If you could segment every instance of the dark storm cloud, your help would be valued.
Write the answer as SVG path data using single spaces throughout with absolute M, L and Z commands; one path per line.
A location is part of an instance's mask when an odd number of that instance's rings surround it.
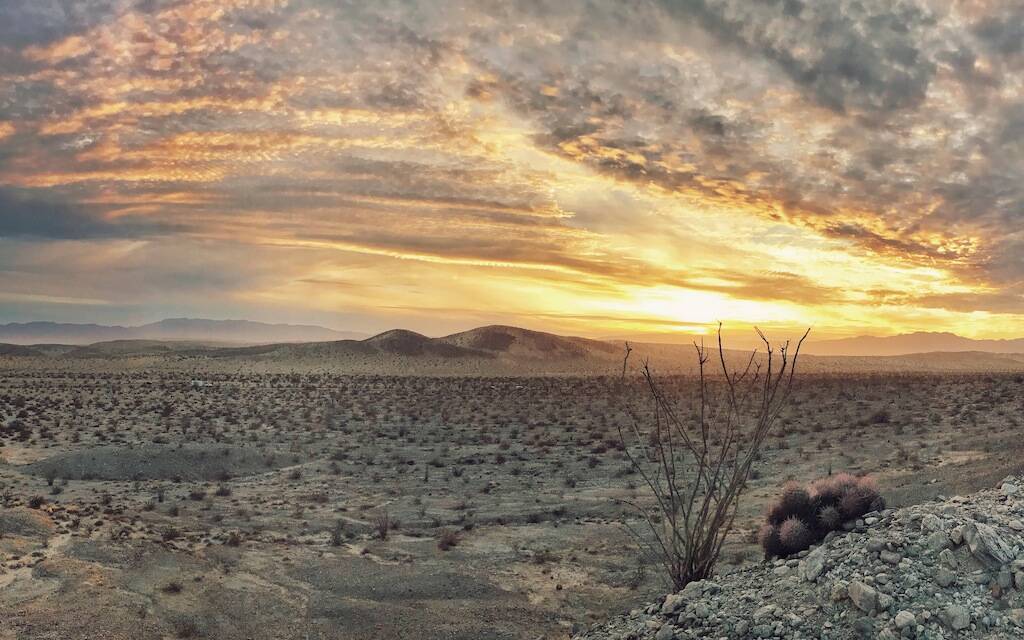
M 109 18 L 117 4 L 110 0 L 4 0 L 2 7 L 3 18 L 0 22 L 0 46 L 14 48 L 47 44 L 99 23 Z
M 0 238 L 14 238 L 74 240 L 144 237 L 171 230 L 168 226 L 133 220 L 108 221 L 85 208 L 61 199 L 50 193 L 33 190 L 0 187 Z
M 936 65 L 921 54 L 922 29 L 935 24 L 926 6 L 886 1 L 824 2 L 797 0 L 771 0 L 757 3 L 740 0 L 663 0 L 666 8 L 681 19 L 695 19 L 720 41 L 740 48 L 750 55 L 767 59 L 777 64 L 793 82 L 807 89 L 819 103 L 842 112 L 849 107 L 888 110 L 915 106 L 922 101 Z

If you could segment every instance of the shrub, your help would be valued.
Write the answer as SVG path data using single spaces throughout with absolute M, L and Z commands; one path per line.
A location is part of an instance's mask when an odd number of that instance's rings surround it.
M 441 532 L 438 541 L 438 548 L 443 551 L 446 551 L 455 546 L 460 542 L 460 539 L 457 531 L 448 529 Z
M 340 518 L 335 524 L 331 531 L 330 540 L 331 545 L 336 547 L 341 546 L 344 540 L 345 529 L 344 528 L 344 523 Z
M 642 535 L 630 526 L 630 531 L 647 552 L 659 560 L 676 590 L 711 576 L 732 526 L 753 467 L 790 397 L 798 357 L 806 332 L 791 352 L 788 341 L 777 352 L 761 331 L 757 333 L 766 346 L 764 355 L 753 352 L 745 368 L 730 370 L 719 326 L 717 362 L 721 365 L 720 375 L 714 375 L 710 352 L 701 344 L 695 344 L 699 373 L 697 406 L 693 412 L 679 411 L 679 401 L 671 395 L 672 386 L 655 377 L 646 363 L 641 367 L 639 380 L 628 376 L 629 344 L 621 375 L 623 393 L 639 393 L 648 396 L 653 408 L 640 411 L 627 397 L 623 407 L 629 421 L 617 427 L 623 453 L 653 495 L 656 509 L 648 510 L 630 501 L 622 501 L 636 509 L 651 535 Z M 787 494 L 787 504 L 812 517 L 816 512 L 806 490 L 794 486 Z M 770 547 L 774 548 L 774 523 L 765 533 Z M 786 520 L 780 511 L 780 523 Z
M 766 557 L 781 557 L 802 551 L 825 537 L 829 533 L 840 529 L 847 522 L 861 517 L 867 513 L 884 509 L 885 503 L 873 479 L 844 473 L 815 480 L 806 489 L 794 483 L 788 483 L 777 501 L 767 508 L 766 521 L 758 537 Z
M 173 594 L 180 593 L 183 589 L 181 583 L 176 581 L 172 581 L 163 586 L 161 589 L 164 593 Z
M 377 537 L 381 540 L 386 540 L 389 532 L 392 528 L 392 524 L 388 512 L 384 511 L 375 518 L 375 526 Z

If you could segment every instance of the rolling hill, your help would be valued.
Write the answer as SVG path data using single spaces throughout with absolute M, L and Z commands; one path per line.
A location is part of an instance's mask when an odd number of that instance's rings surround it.
M 113 370 L 136 368 L 189 368 L 197 371 L 228 372 L 241 370 L 274 373 L 309 372 L 336 374 L 461 376 L 615 375 L 621 371 L 625 352 L 623 343 L 564 336 L 506 326 L 487 326 L 434 339 L 408 330 L 391 330 L 366 339 L 292 343 L 277 343 L 249 346 L 213 346 L 196 342 L 139 340 L 131 341 L 108 341 L 75 347 L 37 346 L 0 348 L 0 357 L 19 366 L 74 368 L 108 367 Z M 886 356 L 844 356 L 801 354 L 800 370 L 806 373 L 1024 372 L 1024 354 L 955 351 Z M 657 373 L 693 374 L 698 371 L 693 345 L 645 343 L 631 343 L 630 365 L 634 368 L 647 361 Z M 726 352 L 727 364 L 732 371 L 743 367 L 750 357 L 750 351 L 734 350 Z M 708 364 L 708 371 L 715 374 L 721 369 L 716 356 Z

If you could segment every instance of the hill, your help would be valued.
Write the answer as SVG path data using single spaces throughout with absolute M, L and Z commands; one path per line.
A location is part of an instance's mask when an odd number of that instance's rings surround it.
M 167 341 L 185 341 L 209 343 L 258 344 L 289 342 L 308 342 L 365 338 L 365 334 L 342 332 L 311 325 L 270 324 L 245 320 L 214 320 L 183 318 L 174 318 L 134 327 L 44 322 L 12 323 L 0 326 L 0 342 L 24 345 L 43 343 L 55 343 L 71 345 L 88 345 L 93 343 L 132 340 Z
M 1004 639 L 1024 637 L 1024 538 L 1022 478 L 1009 477 L 995 490 L 866 515 L 848 534 L 831 534 L 822 544 L 795 557 L 767 562 L 689 585 L 681 591 L 578 636 L 576 640 L 655 640 L 713 638 L 826 638 L 832 640 L 863 638 L 971 638 Z
M 363 340 L 339 340 L 319 342 L 282 342 L 247 346 L 221 345 L 192 341 L 114 340 L 83 346 L 38 345 L 30 348 L 20 347 L 0 354 L 12 362 L 43 367 L 127 367 L 184 368 L 223 372 L 240 370 L 273 373 L 310 372 L 339 374 L 456 376 L 613 375 L 621 371 L 625 349 L 623 344 L 494 325 L 436 338 L 405 330 L 391 330 Z M 893 356 L 837 356 L 801 355 L 800 370 L 806 373 L 951 373 L 1024 372 L 1024 354 L 1005 354 L 978 352 L 938 352 Z M 630 365 L 635 368 L 647 361 L 657 374 L 696 374 L 697 366 L 693 345 L 631 343 Z M 726 352 L 727 365 L 733 370 L 745 367 L 751 351 L 731 350 Z M 717 373 L 720 366 L 715 357 L 708 365 L 708 372 Z
M 917 332 L 886 337 L 864 336 L 843 339 L 811 342 L 806 345 L 807 354 L 852 356 L 863 355 L 892 356 L 931 352 L 983 352 L 1003 354 L 1024 354 L 1024 338 L 1001 340 L 976 340 L 945 332 Z

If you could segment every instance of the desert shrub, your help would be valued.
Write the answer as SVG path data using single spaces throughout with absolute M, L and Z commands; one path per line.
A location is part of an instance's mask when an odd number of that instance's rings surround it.
M 345 532 L 344 523 L 340 518 L 333 527 L 330 533 L 330 541 L 331 545 L 337 547 L 343 544 Z
M 791 353 L 788 341 L 777 352 L 761 331 L 757 331 L 767 350 L 762 357 L 755 351 L 741 370 L 732 370 L 718 328 L 718 375 L 708 364 L 711 358 L 708 348 L 694 344 L 699 367 L 698 392 L 688 410 L 680 410 L 683 399 L 670 396 L 671 383 L 655 377 L 646 363 L 640 368 L 640 393 L 649 399 L 651 406 L 643 411 L 627 400 L 623 409 L 630 423 L 617 426 L 623 452 L 654 496 L 655 510 L 624 499 L 641 515 L 650 535 L 631 530 L 635 538 L 652 556 L 658 558 L 676 589 L 711 576 L 733 524 L 752 469 L 789 399 L 803 337 Z M 793 486 L 785 498 L 792 508 L 809 515 L 816 513 L 807 490 Z M 637 393 L 636 380 L 627 377 L 629 350 L 628 344 L 621 377 L 625 394 Z M 774 522 L 764 533 L 773 548 L 787 518 L 780 513 L 777 532 Z M 799 538 L 795 525 L 790 524 L 786 531 Z
M 886 409 L 880 409 L 872 414 L 869 420 L 873 424 L 888 424 L 891 420 L 891 416 L 890 412 Z
M 39 509 L 44 503 L 45 505 L 46 500 L 43 496 L 36 495 L 28 499 L 28 507 L 32 509 Z
M 458 544 L 460 540 L 458 532 L 447 528 L 446 530 L 442 531 L 438 539 L 438 548 L 443 551 L 447 551 Z
M 175 594 L 180 593 L 183 589 L 181 583 L 176 581 L 172 581 L 163 586 L 161 589 L 164 593 L 171 594 Z
M 388 512 L 384 511 L 375 518 L 375 528 L 377 536 L 380 540 L 386 540 L 389 532 L 392 528 L 392 523 Z
M 758 537 L 766 557 L 781 557 L 790 555 L 806 549 L 833 531 L 841 529 L 845 523 L 861 517 L 869 512 L 884 509 L 885 503 L 873 479 L 868 477 L 857 477 L 843 473 L 813 481 L 806 489 L 790 482 L 785 486 L 778 500 L 768 507 L 765 522 Z

